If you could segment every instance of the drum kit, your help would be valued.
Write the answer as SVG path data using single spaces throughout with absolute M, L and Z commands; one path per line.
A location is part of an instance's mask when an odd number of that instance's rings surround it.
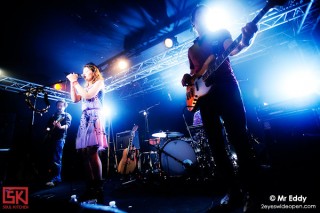
M 144 152 L 140 153 L 138 163 L 138 170 L 145 178 L 150 177 L 150 174 L 167 178 L 174 177 L 186 177 L 209 178 L 214 175 L 214 161 L 208 143 L 201 125 L 199 126 L 190 126 L 190 129 L 193 129 L 193 135 L 189 138 L 185 138 L 183 133 L 177 132 L 173 132 L 169 131 L 165 132 L 159 132 L 152 134 L 152 138 L 148 140 L 149 145 L 155 147 L 155 151 Z

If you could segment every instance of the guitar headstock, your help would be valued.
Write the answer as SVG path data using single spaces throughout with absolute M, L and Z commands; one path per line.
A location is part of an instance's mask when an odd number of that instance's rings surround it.
M 258 15 L 256 15 L 256 16 L 252 21 L 252 23 L 257 24 L 259 21 L 269 10 L 270 9 L 276 6 L 281 6 L 285 4 L 288 0 L 267 0 L 265 7 L 260 11 Z M 240 38 L 241 40 L 241 37 Z
M 137 131 L 138 127 L 138 125 L 134 125 L 133 129 L 132 127 L 132 132 L 133 132 Z

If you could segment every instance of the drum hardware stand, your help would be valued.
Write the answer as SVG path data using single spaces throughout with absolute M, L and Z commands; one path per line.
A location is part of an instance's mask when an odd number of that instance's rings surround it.
M 194 150 L 199 149 L 200 154 L 196 152 L 196 157 L 198 166 L 203 173 L 202 176 L 204 176 L 204 178 L 214 176 L 214 172 L 212 171 L 215 166 L 215 163 L 212 154 L 210 146 L 207 144 L 206 140 L 206 136 L 203 129 L 202 128 L 195 133 L 191 133 L 191 127 L 196 127 L 197 129 L 197 126 L 189 126 L 186 121 L 185 116 L 186 115 L 182 114 L 186 127 L 191 139 L 192 139 L 191 145 Z
M 144 115 L 145 119 L 145 138 L 149 138 L 149 125 L 148 118 L 149 110 L 154 107 L 160 104 L 161 103 L 156 103 L 158 104 L 153 104 L 155 105 L 151 106 L 144 110 L 139 111 L 140 115 L 142 113 Z
M 157 151 L 152 151 L 148 152 L 144 152 L 140 153 L 139 157 L 138 170 L 138 179 L 142 181 L 144 183 L 146 183 L 146 181 L 153 181 L 157 179 L 155 178 L 161 177 L 160 162 L 159 158 L 158 153 Z
M 191 138 L 193 138 L 189 127 L 186 121 L 184 114 L 182 114 L 184 121 L 185 124 L 190 137 Z

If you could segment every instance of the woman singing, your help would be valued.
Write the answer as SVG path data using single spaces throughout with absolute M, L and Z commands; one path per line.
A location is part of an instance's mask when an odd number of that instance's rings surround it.
M 107 147 L 108 147 L 104 123 L 102 117 L 102 113 L 104 89 L 104 80 L 98 67 L 92 63 L 88 63 L 83 68 L 83 72 L 82 76 L 86 82 L 82 87 L 77 80 L 79 76 L 73 73 L 68 75 L 67 77 L 70 82 L 70 93 L 72 101 L 76 103 L 81 101 L 82 105 L 82 113 L 76 139 L 76 149 L 82 154 L 84 166 L 86 174 L 86 191 L 82 199 L 84 200 L 97 199 L 98 203 L 103 203 L 103 190 L 102 167 L 101 159 L 100 159 L 98 151 Z

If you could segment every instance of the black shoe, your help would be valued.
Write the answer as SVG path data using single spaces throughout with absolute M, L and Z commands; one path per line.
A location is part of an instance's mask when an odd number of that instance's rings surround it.
M 58 182 L 60 181 L 56 181 L 52 180 L 53 181 L 49 181 L 44 184 L 48 187 L 54 187 L 56 186 L 62 181 Z
M 89 181 L 87 184 L 85 192 L 80 196 L 80 202 L 85 202 L 91 200 L 97 200 L 95 201 L 99 204 L 104 204 L 104 198 L 103 181 Z
M 223 206 L 219 205 L 219 201 L 214 200 L 214 202 L 213 200 L 209 208 L 207 209 L 206 213 L 230 213 L 230 209 L 224 208 L 226 206 Z
M 104 204 L 104 193 L 102 188 L 101 190 L 97 190 L 95 193 L 95 198 L 97 199 L 97 203 L 100 204 Z
M 45 185 L 48 187 L 55 187 L 56 185 L 53 181 L 49 181 L 48 183 L 47 181 Z

